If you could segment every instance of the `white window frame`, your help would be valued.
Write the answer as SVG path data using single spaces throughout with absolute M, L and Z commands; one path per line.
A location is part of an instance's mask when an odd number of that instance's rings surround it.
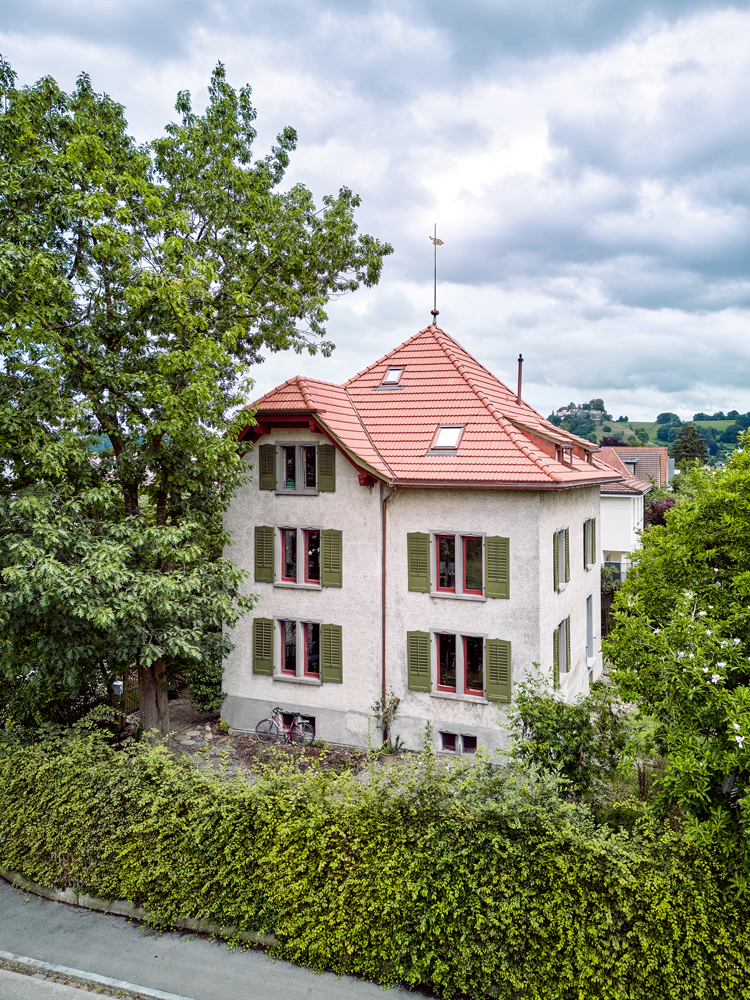
M 436 598 L 454 600 L 486 602 L 485 583 L 485 540 L 488 532 L 476 531 L 436 530 L 430 529 L 430 596 Z M 482 594 L 464 593 L 464 538 L 482 538 L 482 566 L 481 570 Z M 437 538 L 443 536 L 453 536 L 456 540 L 456 587 L 455 592 L 438 590 L 438 545 Z
M 316 624 L 322 627 L 323 619 L 309 618 L 297 619 L 292 616 L 279 616 L 274 617 L 274 642 L 275 648 L 273 681 L 322 686 L 322 659 L 320 665 L 320 674 L 318 678 L 305 676 L 304 665 L 300 653 L 302 649 L 304 657 L 304 624 Z M 283 651 L 283 634 L 281 623 L 287 621 L 294 621 L 296 628 L 296 637 L 297 659 L 295 676 L 288 673 L 282 673 Z
M 489 634 L 466 630 L 459 630 L 451 628 L 430 629 L 431 697 L 445 699 L 463 701 L 478 704 L 489 704 L 486 696 L 487 674 L 487 645 Z M 470 695 L 465 693 L 466 686 L 465 681 L 466 676 L 463 637 L 472 638 L 481 638 L 483 642 L 483 690 L 481 695 Z M 438 691 L 439 668 L 438 647 L 438 635 L 456 635 L 456 692 Z
M 297 496 L 295 495 L 318 496 L 318 467 L 317 444 L 308 441 L 304 442 L 289 441 L 276 443 L 276 480 L 277 484 L 276 495 Z M 315 488 L 303 487 L 299 485 L 303 470 L 302 448 L 314 448 L 316 453 L 316 483 Z M 296 448 L 295 464 L 298 485 L 293 489 L 279 485 L 285 482 L 284 471 L 284 448 Z
M 274 586 L 281 589 L 316 590 L 322 590 L 322 542 L 321 545 L 321 580 L 317 583 L 304 581 L 306 555 L 304 540 L 306 530 L 322 532 L 324 529 L 316 525 L 298 525 L 286 524 L 278 527 L 275 531 L 274 545 L 275 547 L 274 564 L 276 568 Z M 282 531 L 296 531 L 297 571 L 298 578 L 296 583 L 283 579 L 283 563 L 284 555 L 282 539 Z M 303 578 L 300 583 L 300 574 Z

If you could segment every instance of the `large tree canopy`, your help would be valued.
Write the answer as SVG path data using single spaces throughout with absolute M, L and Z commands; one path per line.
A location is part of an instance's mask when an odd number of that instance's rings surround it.
M 229 647 L 223 630 L 251 605 L 240 593 L 243 575 L 222 553 L 221 517 L 247 468 L 236 448 L 233 416 L 248 397 L 247 367 L 261 360 L 263 350 L 331 351 L 325 337 L 326 303 L 332 297 L 378 281 L 389 246 L 358 232 L 352 216 L 360 200 L 346 188 L 317 208 L 305 186 L 280 187 L 297 136 L 285 128 L 269 155 L 253 158 L 255 112 L 248 87 L 234 91 L 219 64 L 211 77 L 209 106 L 202 117 L 193 111 L 189 93 L 178 94 L 179 123 L 168 125 L 163 136 L 142 147 L 129 136 L 122 107 L 81 76 L 73 93 L 65 94 L 50 77 L 18 90 L 9 66 L 1 65 L 0 80 L 0 671 L 59 682 L 74 690 L 99 677 L 109 680 L 138 664 L 141 688 L 141 718 L 145 727 L 167 728 L 164 678 L 170 671 L 214 663 Z

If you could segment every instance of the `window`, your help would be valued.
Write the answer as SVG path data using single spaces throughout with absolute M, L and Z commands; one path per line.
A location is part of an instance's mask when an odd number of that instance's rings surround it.
M 305 488 L 315 490 L 317 485 L 316 464 L 316 447 L 301 447 L 304 462 L 305 478 Z
M 317 623 L 304 623 L 303 625 L 305 652 L 304 673 L 305 677 L 320 678 L 320 625 Z
M 456 634 L 437 634 L 436 638 L 438 654 L 438 690 L 456 693 Z
M 471 695 L 483 695 L 484 685 L 484 640 L 479 637 L 464 637 L 465 693 Z
M 458 598 L 509 598 L 509 539 L 496 536 L 489 536 L 414 532 L 407 534 L 408 590 Z
M 285 582 L 297 582 L 297 529 L 281 529 L 282 551 L 282 580 Z
M 569 543 L 569 529 L 565 528 L 554 532 L 553 537 L 554 584 L 554 590 L 559 590 L 562 584 L 569 582 L 570 578 Z
M 573 446 L 556 445 L 556 461 L 564 464 L 571 465 L 573 464 Z
M 320 583 L 320 530 L 308 530 L 304 532 L 305 542 L 305 582 L 310 583 Z
M 477 750 L 477 736 L 458 734 L 446 732 L 440 732 L 441 750 L 446 753 L 467 754 L 474 754 Z
M 432 451 L 457 451 L 462 435 L 464 428 L 463 424 L 454 426 L 443 426 L 439 427 L 431 448 Z
M 287 493 L 315 494 L 335 491 L 335 448 L 333 444 L 315 445 L 306 445 L 291 444 L 278 447 L 274 444 L 263 444 L 258 448 L 258 481 L 259 489 Z
M 284 489 L 292 490 L 296 490 L 297 486 L 296 466 L 297 450 L 296 446 L 282 447 L 282 480 Z
M 403 367 L 389 367 L 384 376 L 381 384 L 386 385 L 395 385 L 399 383 L 403 372 Z
M 291 674 L 296 676 L 297 670 L 297 623 L 294 621 L 280 621 L 281 639 L 281 672 L 284 674 Z
M 593 595 L 588 595 L 586 603 L 586 621 L 587 625 L 586 642 L 587 661 L 592 661 L 595 655 L 594 649 L 593 610 Z
M 482 571 L 482 547 L 483 539 L 479 537 L 463 537 L 463 587 L 464 593 L 481 595 L 483 590 Z
M 584 562 L 584 568 L 588 570 L 593 565 L 596 563 L 596 518 L 586 519 L 583 528 Z
M 455 536 L 437 536 L 438 569 L 437 590 L 455 592 Z
M 341 625 L 306 621 L 280 620 L 275 624 L 273 620 L 257 618 L 253 623 L 253 673 L 271 675 L 277 680 L 295 680 L 302 683 L 343 683 L 342 653 L 343 649 Z
M 553 640 L 553 652 L 554 684 L 555 688 L 559 687 L 560 679 L 560 675 L 566 673 L 570 670 L 571 656 L 570 631 L 570 617 L 565 618 L 554 631 Z

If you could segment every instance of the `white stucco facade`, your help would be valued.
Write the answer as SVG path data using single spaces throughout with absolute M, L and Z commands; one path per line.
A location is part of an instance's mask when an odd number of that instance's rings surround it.
M 601 547 L 604 562 L 620 565 L 622 578 L 626 575 L 630 563 L 629 556 L 641 544 L 639 532 L 644 528 L 644 495 L 621 495 L 603 494 L 601 498 Z
M 388 500 L 386 519 L 386 575 L 385 660 L 386 686 L 402 699 L 394 730 L 411 749 L 420 747 L 419 735 L 430 721 L 438 751 L 442 732 L 475 737 L 478 744 L 492 750 L 505 744 L 502 726 L 506 706 L 472 695 L 437 692 L 434 634 L 440 632 L 510 641 L 513 691 L 536 662 L 551 681 L 554 629 L 569 616 L 571 658 L 568 671 L 560 673 L 560 693 L 569 700 L 588 689 L 589 679 L 602 672 L 599 648 L 601 544 L 594 565 L 585 568 L 583 535 L 585 520 L 600 517 L 600 487 L 593 485 L 556 489 L 480 489 L 397 487 Z M 330 742 L 367 746 L 369 725 L 373 742 L 378 743 L 372 707 L 382 690 L 382 499 L 392 491 L 386 485 L 360 486 L 358 471 L 340 452 L 336 454 L 336 492 L 291 496 L 260 488 L 255 468 L 224 519 L 235 544 L 226 553 L 251 574 L 245 591 L 258 595 L 257 606 L 230 634 L 236 648 L 225 663 L 223 716 L 233 728 L 250 731 L 277 706 L 315 718 L 316 736 Z M 278 539 L 275 583 L 253 582 L 255 526 L 284 528 L 341 530 L 343 566 L 341 588 L 284 584 L 279 577 Z M 325 683 L 309 678 L 280 675 L 280 631 L 275 628 L 274 676 L 253 674 L 253 618 L 331 623 L 342 627 L 342 683 Z M 479 595 L 439 594 L 435 586 L 435 535 L 500 536 L 509 539 L 510 595 L 507 599 Z M 431 692 L 409 690 L 407 671 L 407 632 L 430 632 L 433 680 Z M 430 534 L 431 593 L 410 592 L 407 561 L 407 533 Z M 553 533 L 568 528 L 571 579 L 554 588 Z M 322 435 L 295 428 L 277 428 L 262 439 L 265 445 L 320 445 Z M 257 453 L 249 453 L 248 463 L 256 462 Z

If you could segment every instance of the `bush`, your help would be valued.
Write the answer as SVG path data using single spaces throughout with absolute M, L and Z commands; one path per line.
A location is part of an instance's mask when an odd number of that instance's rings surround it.
M 277 934 L 276 954 L 308 965 L 431 989 L 439 995 L 557 1000 L 718 1000 L 747 994 L 750 984 L 747 906 L 729 890 L 729 871 L 709 850 L 687 843 L 676 832 L 651 830 L 631 835 L 596 826 L 587 807 L 563 801 L 551 776 L 520 776 L 484 763 L 447 770 L 427 757 L 385 773 L 371 770 L 368 782 L 320 772 L 309 777 L 275 766 L 254 784 L 204 774 L 161 749 L 138 745 L 117 753 L 95 737 L 9 750 L 0 758 L 0 863 L 50 887 L 72 884 L 102 898 L 128 898 L 153 913 L 165 926 L 178 915 Z
M 622 713 L 612 690 L 600 682 L 592 685 L 590 695 L 571 703 L 543 688 L 541 682 L 533 680 L 519 685 L 509 711 L 510 734 L 513 745 L 512 756 L 519 762 L 558 772 L 575 794 L 580 795 L 591 789 L 595 779 L 609 777 L 617 770 L 631 734 L 629 719 Z

